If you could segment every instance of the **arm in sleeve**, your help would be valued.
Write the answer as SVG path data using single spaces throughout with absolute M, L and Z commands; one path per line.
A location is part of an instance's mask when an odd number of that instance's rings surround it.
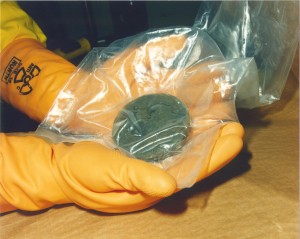
M 1 98 L 8 103 L 22 112 L 26 114 L 31 118 L 37 121 L 41 121 L 51 107 L 54 100 L 69 78 L 72 73 L 76 68 L 75 66 L 66 60 L 50 51 L 45 48 L 46 37 L 38 26 L 24 11 L 20 9 L 16 3 L 12 2 L 1 2 L 1 43 L 0 63 L 1 91 Z

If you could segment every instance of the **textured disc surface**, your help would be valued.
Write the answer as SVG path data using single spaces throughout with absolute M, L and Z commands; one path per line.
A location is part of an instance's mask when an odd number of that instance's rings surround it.
M 146 161 L 156 162 L 178 153 L 184 144 L 189 132 L 190 120 L 188 109 L 178 98 L 167 94 L 148 94 L 140 97 L 127 104 L 120 112 L 117 116 L 114 122 L 112 133 L 114 141 L 122 151 L 124 151 L 131 156 Z

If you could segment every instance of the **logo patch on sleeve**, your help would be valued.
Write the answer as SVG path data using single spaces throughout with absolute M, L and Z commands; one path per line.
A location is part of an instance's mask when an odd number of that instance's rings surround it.
M 21 60 L 16 57 L 13 57 L 7 65 L 1 78 L 1 81 L 7 84 L 14 84 L 16 85 L 16 89 L 18 90 L 20 94 L 25 95 L 31 93 L 33 89 L 31 85 L 30 86 L 30 81 L 35 77 L 39 75 L 41 70 L 38 66 L 32 63 L 26 68 L 23 65 Z

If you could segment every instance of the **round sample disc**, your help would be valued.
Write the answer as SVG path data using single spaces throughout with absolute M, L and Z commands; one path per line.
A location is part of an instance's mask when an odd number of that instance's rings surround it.
M 112 133 L 114 141 L 122 151 L 124 151 L 131 156 L 146 161 L 157 162 L 175 154 L 180 153 L 180 150 L 183 146 L 188 135 L 190 124 L 190 116 L 187 108 L 177 97 L 166 94 L 148 94 L 140 97 L 127 104 L 120 112 L 117 116 L 114 122 Z

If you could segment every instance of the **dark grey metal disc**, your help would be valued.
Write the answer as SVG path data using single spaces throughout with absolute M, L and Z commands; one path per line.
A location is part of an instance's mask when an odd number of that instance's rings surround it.
M 117 116 L 114 122 L 112 133 L 114 141 L 122 151 L 124 151 L 129 155 L 142 160 L 156 162 L 179 153 L 187 138 L 190 126 L 190 117 L 187 107 L 176 97 L 166 94 L 148 94 L 140 97 L 127 104 L 120 112 Z

